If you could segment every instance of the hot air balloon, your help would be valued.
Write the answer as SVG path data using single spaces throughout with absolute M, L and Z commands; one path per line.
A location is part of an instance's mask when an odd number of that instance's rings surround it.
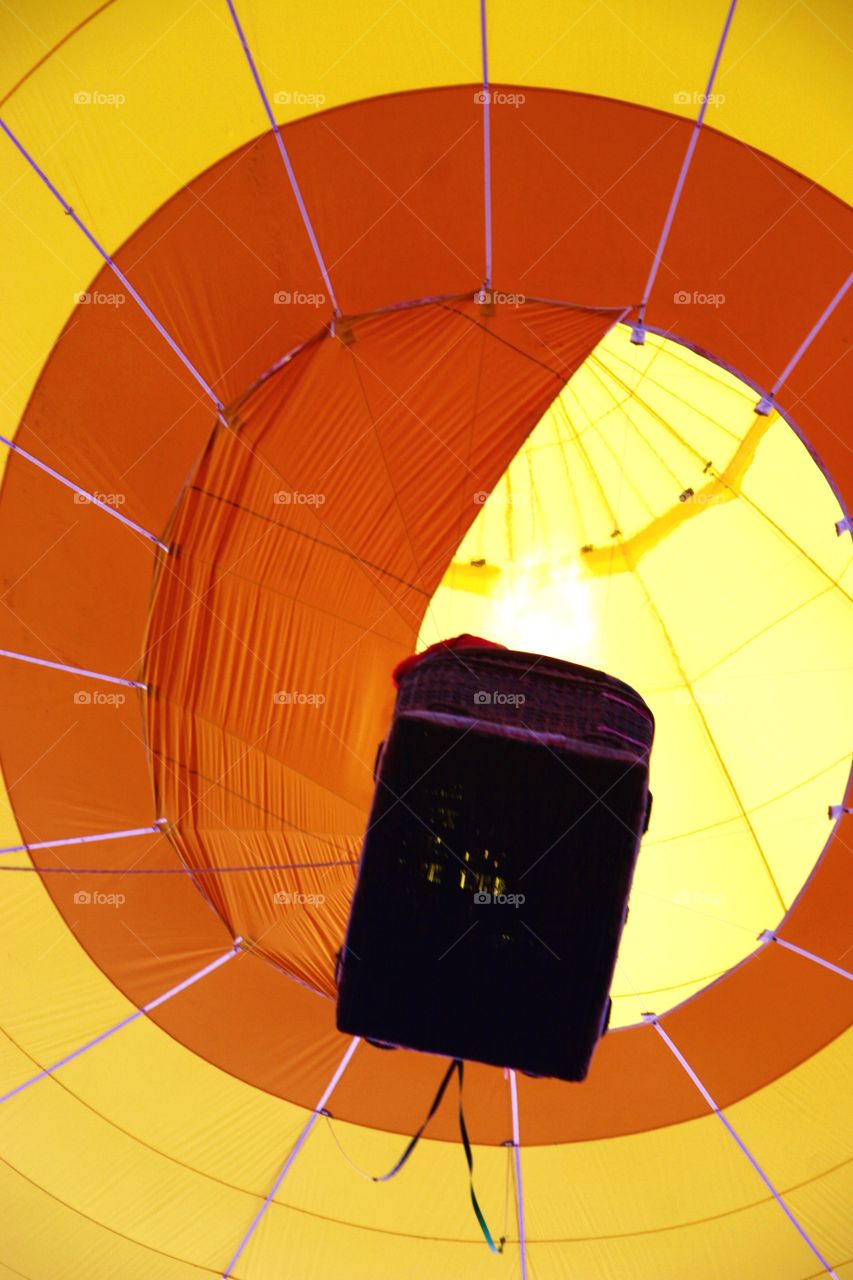
M 2 993 L 0 997 L 0 1270 L 29 1280 L 467 1277 L 794 1280 L 853 1275 L 851 724 L 853 720 L 853 469 L 850 446 L 850 10 L 841 0 L 608 3 L 318 3 L 11 0 L 0 18 L 3 298 L 0 559 Z M 638 691 L 655 716 L 651 811 L 616 969 L 610 1025 L 581 1084 L 466 1062 L 464 1137 L 451 1090 L 429 1114 L 448 1062 L 426 1052 L 387 1051 L 335 1029 L 335 977 L 399 661 L 462 632 L 607 672 Z M 492 1247 L 472 1211 L 469 1161 Z M 405 1168 L 377 1186 L 419 1134 Z

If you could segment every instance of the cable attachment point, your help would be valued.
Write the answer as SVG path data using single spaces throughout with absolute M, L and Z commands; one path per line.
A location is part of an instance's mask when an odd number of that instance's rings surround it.
M 755 406 L 754 412 L 761 416 L 768 416 L 775 406 L 771 395 L 761 397 Z
M 483 317 L 492 317 L 495 313 L 495 304 L 493 291 L 484 284 L 474 295 L 474 301 L 478 306 Z
M 237 408 L 233 406 L 224 406 L 217 416 L 218 420 L 226 430 L 238 434 L 243 430 L 245 424 L 241 417 Z
M 843 816 L 853 814 L 853 807 L 842 805 L 834 805 L 828 807 L 828 817 L 834 821 L 839 819 Z
M 340 315 L 334 315 L 329 326 L 330 332 L 333 337 L 337 337 L 342 344 L 346 346 L 351 345 L 355 340 L 352 322 L 348 319 Z

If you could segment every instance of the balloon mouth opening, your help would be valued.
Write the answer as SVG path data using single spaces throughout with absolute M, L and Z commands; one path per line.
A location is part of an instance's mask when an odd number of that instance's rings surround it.
M 649 1009 L 661 1014 L 700 993 L 754 953 L 759 934 L 783 921 L 832 836 L 827 810 L 847 785 L 850 752 L 844 736 L 853 713 L 853 699 L 837 696 L 830 673 L 853 634 L 849 605 L 850 553 L 836 529 L 841 508 L 831 483 L 793 426 L 777 410 L 761 411 L 755 389 L 702 352 L 648 329 L 638 345 L 628 324 L 611 327 L 537 422 L 501 477 L 487 489 L 470 466 L 457 546 L 442 579 L 421 609 L 417 649 L 464 632 L 609 672 L 641 692 L 660 727 L 650 786 L 659 801 L 642 852 L 614 982 L 611 1031 L 637 1025 Z M 342 942 L 364 827 L 321 831 L 321 857 L 300 853 L 303 833 L 276 820 L 272 828 L 254 830 L 243 852 L 261 870 L 294 869 L 253 895 L 238 894 L 228 876 L 198 875 L 198 887 L 231 929 L 274 966 L 318 995 L 334 999 L 334 955 Z M 301 687 L 299 652 L 289 651 L 290 687 L 274 694 L 310 754 L 314 752 L 327 695 Z M 325 494 L 288 489 L 279 502 L 288 521 L 328 521 L 334 514 Z M 187 819 L 177 844 L 186 867 L 216 867 L 216 839 Z M 182 556 L 193 556 L 195 540 L 207 536 L 192 508 L 199 484 L 189 490 L 174 522 Z M 415 309 L 364 318 L 359 341 L 366 351 L 373 324 L 385 331 L 413 321 Z M 236 491 L 212 497 L 252 516 L 252 501 Z M 285 420 L 272 413 L 263 449 L 274 450 Z M 235 466 L 246 446 L 219 435 Z M 168 755 L 156 720 L 151 728 L 155 757 Z M 398 657 L 380 675 L 388 715 L 391 707 L 389 677 Z M 156 601 L 162 632 L 169 633 L 171 605 Z M 299 369 L 304 354 L 280 369 L 283 380 Z M 318 345 L 349 349 L 329 332 Z M 216 474 L 230 486 L 229 466 L 220 460 Z M 238 633 L 241 623 L 224 618 L 224 633 Z M 302 712 L 310 705 L 317 714 L 313 727 Z M 317 876 L 335 876 L 331 894 Z M 365 815 L 370 789 L 362 785 Z M 240 414 L 253 412 L 251 395 Z
M 513 647 L 594 666 L 633 684 L 651 705 L 659 728 L 651 772 L 656 811 L 642 849 L 613 989 L 612 1029 L 636 1025 L 650 1007 L 662 1014 L 714 982 L 755 951 L 760 932 L 782 921 L 832 837 L 831 797 L 844 794 L 850 767 L 843 726 L 853 707 L 832 677 L 832 667 L 853 641 L 850 552 L 836 530 L 840 507 L 833 486 L 791 424 L 776 411 L 762 412 L 756 390 L 711 359 L 665 336 L 647 332 L 644 345 L 633 344 L 629 327 L 620 324 L 605 337 L 543 417 L 494 489 L 472 496 L 477 513 L 425 612 L 417 649 L 467 630 Z

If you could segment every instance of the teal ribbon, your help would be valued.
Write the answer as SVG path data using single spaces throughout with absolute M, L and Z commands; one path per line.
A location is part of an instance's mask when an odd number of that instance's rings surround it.
M 473 1180 L 473 1155 L 464 1118 L 463 1103 L 463 1081 L 464 1065 L 462 1061 L 457 1059 L 454 1064 L 457 1068 L 459 1085 L 459 1119 L 460 1133 L 465 1153 L 469 1171 L 469 1186 L 472 1205 L 483 1235 L 491 1251 L 496 1254 L 501 1254 L 506 1240 L 501 1237 L 499 1245 L 495 1244 L 476 1197 Z
M 412 1154 L 428 1124 L 438 1109 L 454 1072 L 458 1075 L 459 1098 L 458 1111 L 460 1134 L 468 1167 L 470 1197 L 474 1212 L 483 1235 L 488 1246 L 493 1253 L 502 1254 L 506 1238 L 502 1237 L 496 1245 L 487 1224 L 476 1196 L 473 1180 L 473 1154 L 464 1117 L 463 1102 L 463 1087 L 464 1065 L 461 1059 L 453 1059 L 450 1064 L 440 1084 L 426 1117 L 409 1142 L 400 1158 L 387 1174 L 372 1177 L 373 1182 L 386 1182 L 398 1174 Z

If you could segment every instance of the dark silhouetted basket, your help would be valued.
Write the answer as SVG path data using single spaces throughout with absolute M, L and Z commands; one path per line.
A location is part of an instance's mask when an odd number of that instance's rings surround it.
M 648 767 L 655 723 L 647 706 L 633 688 L 605 674 L 559 660 L 492 647 L 473 647 L 437 647 L 398 669 L 398 695 L 388 735 L 377 762 L 377 784 L 339 969 L 338 1027 L 375 1041 L 572 1080 L 583 1080 L 609 1015 L 609 993 L 637 855 L 649 815 Z

